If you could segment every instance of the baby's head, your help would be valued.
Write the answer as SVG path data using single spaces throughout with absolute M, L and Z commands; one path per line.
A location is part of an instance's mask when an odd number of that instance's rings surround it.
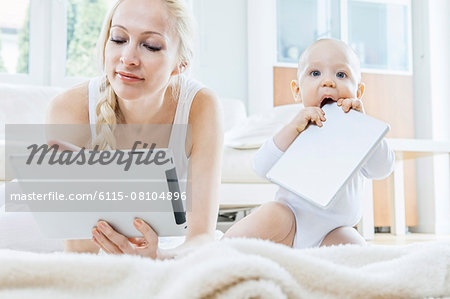
M 336 101 L 341 98 L 362 98 L 364 91 L 364 83 L 361 82 L 361 75 L 359 59 L 354 51 L 343 41 L 331 39 L 321 39 L 311 44 L 302 54 L 299 60 L 297 76 L 297 80 L 291 81 L 291 89 L 295 100 L 303 103 L 305 107 L 321 107 L 328 100 Z

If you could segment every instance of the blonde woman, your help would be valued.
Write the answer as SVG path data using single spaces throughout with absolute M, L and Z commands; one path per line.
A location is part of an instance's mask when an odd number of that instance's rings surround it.
M 66 91 L 52 101 L 47 113 L 47 124 L 97 124 L 90 138 L 103 149 L 116 147 L 112 129 L 115 124 L 190 124 L 192 131 L 191 142 L 188 142 L 185 135 L 172 131 L 169 146 L 173 150 L 176 161 L 178 175 L 182 178 L 187 176 L 187 164 L 191 165 L 192 210 L 187 212 L 188 233 L 181 249 L 213 240 L 217 216 L 223 134 L 221 110 L 217 99 L 213 93 L 194 80 L 185 77 L 183 73 L 189 66 L 192 58 L 193 36 L 191 18 L 183 0 L 119 0 L 112 7 L 105 20 L 99 44 L 101 64 L 104 75 Z M 100 247 L 105 253 L 118 254 L 137 254 L 153 258 L 157 257 L 158 237 L 149 225 L 137 219 L 133 224 L 142 234 L 143 238 L 129 239 L 113 230 L 107 223 L 100 221 L 94 230 L 92 240 L 74 240 L 66 241 L 65 246 L 66 251 L 77 252 L 97 252 Z M 75 137 L 71 141 L 80 146 L 84 143 Z

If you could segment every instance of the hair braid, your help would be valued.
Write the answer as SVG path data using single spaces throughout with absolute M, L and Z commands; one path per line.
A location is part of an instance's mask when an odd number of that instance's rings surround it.
M 93 143 L 93 147 L 94 146 L 98 145 L 98 149 L 102 150 L 107 149 L 116 149 L 116 141 L 114 135 L 114 130 L 117 124 L 117 118 L 120 113 L 120 109 L 118 109 L 117 100 L 116 96 L 111 86 L 109 81 L 105 75 L 101 82 L 100 93 L 100 98 L 97 104 L 96 109 L 97 120 L 96 125 L 96 137 Z

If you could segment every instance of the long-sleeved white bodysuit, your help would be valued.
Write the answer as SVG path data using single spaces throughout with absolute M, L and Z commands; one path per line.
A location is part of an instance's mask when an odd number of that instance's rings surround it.
M 362 192 L 366 178 L 369 179 L 381 179 L 387 176 L 392 172 L 394 164 L 394 154 L 384 139 L 383 139 L 365 164 L 355 174 L 348 182 L 326 210 L 312 204 L 282 187 L 280 187 L 274 199 L 289 206 L 295 216 L 296 222 L 296 233 L 293 246 L 295 248 L 307 248 L 319 246 L 326 235 L 336 228 L 343 226 L 354 226 L 360 221 L 362 213 Z M 267 173 L 284 153 L 275 144 L 272 137 L 263 144 L 254 157 L 254 168 L 257 174 L 265 178 Z

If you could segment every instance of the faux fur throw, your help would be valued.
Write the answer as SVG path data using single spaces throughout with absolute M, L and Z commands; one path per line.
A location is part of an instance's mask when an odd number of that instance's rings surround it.
M 298 250 L 260 240 L 234 239 L 212 243 L 185 254 L 173 260 L 158 261 L 132 256 L 101 256 L 85 254 L 41 254 L 4 250 L 0 250 L 0 298 L 276 298 L 413 298 L 450 296 L 450 243 L 440 242 L 423 243 L 404 246 L 387 246 L 371 245 L 366 247 L 344 246 Z

